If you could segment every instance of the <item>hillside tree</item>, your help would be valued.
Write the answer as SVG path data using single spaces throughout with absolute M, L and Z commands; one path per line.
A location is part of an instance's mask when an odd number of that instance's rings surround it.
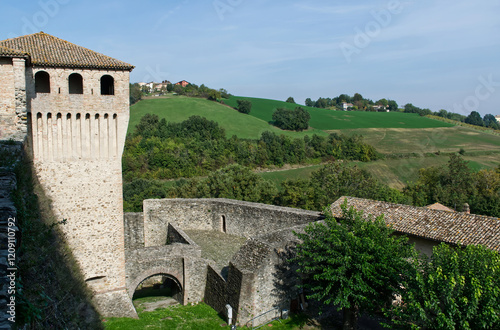
M 247 100 L 237 100 L 237 109 L 240 113 L 249 114 L 251 110 L 252 105 L 251 101 Z
M 294 98 L 290 96 L 286 101 L 288 103 L 296 103 L 294 100 Z
M 272 116 L 275 126 L 285 130 L 292 130 L 299 131 L 306 130 L 309 126 L 310 114 L 305 110 L 301 107 L 298 107 L 293 110 L 284 108 L 280 108 L 276 109 Z
M 480 115 L 477 111 L 472 111 L 465 119 L 465 123 L 478 126 L 484 126 L 484 124 L 483 120 Z

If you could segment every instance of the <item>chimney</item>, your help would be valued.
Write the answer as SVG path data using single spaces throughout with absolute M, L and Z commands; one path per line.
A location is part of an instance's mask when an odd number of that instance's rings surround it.
M 470 208 L 468 203 L 464 203 L 463 208 L 463 212 L 469 214 L 470 214 Z

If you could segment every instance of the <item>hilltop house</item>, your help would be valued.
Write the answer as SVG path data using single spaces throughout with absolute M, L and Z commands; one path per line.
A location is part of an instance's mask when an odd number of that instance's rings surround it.
M 343 111 L 347 111 L 349 107 L 350 108 L 354 106 L 352 103 L 348 103 L 344 102 L 342 104 Z
M 182 85 L 180 86 L 185 87 L 190 83 L 185 80 L 183 80 L 178 82 L 174 85 Z
M 496 115 L 495 118 L 499 123 L 500 121 L 500 115 Z

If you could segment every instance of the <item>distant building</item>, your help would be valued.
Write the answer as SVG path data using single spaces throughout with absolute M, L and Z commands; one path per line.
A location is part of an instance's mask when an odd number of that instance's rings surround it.
M 378 111 L 388 111 L 387 107 L 382 105 L 374 105 L 373 108 Z
M 349 103 L 343 102 L 342 105 L 344 111 L 347 111 L 349 107 L 350 108 L 354 106 L 352 103 Z
M 190 84 L 188 83 L 190 82 L 185 81 L 187 80 L 183 80 L 178 82 L 174 85 L 182 85 L 180 86 L 185 87 Z
M 498 122 L 500 122 L 500 115 L 496 115 L 495 118 L 497 121 Z

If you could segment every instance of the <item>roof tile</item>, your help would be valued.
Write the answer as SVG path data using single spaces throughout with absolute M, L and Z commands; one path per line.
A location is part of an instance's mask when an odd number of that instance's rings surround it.
M 370 214 L 377 217 L 383 214 L 385 222 L 390 225 L 396 231 L 401 233 L 453 244 L 472 245 L 481 244 L 493 250 L 500 251 L 500 221 L 498 218 L 460 212 L 452 212 L 412 206 L 344 196 L 331 205 L 332 216 L 341 217 L 342 213 L 341 206 L 346 198 L 348 207 L 352 206 L 366 215 Z
M 117 70 L 132 70 L 135 66 L 71 43 L 67 41 L 42 32 L 0 41 L 0 55 L 4 51 L 8 55 L 8 50 L 22 52 L 29 54 L 33 65 L 57 67 L 84 68 L 110 69 Z

